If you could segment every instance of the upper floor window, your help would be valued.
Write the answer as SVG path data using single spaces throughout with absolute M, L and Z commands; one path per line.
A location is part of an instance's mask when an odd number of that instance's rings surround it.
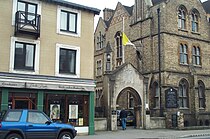
M 186 44 L 180 44 L 180 64 L 188 64 L 188 48 Z
M 77 47 L 61 44 L 56 44 L 56 75 L 60 76 L 77 77 L 77 79 L 80 75 L 80 51 L 79 47 Z
M 15 56 L 14 65 L 14 69 L 23 70 L 34 70 L 35 53 L 35 44 L 32 44 L 20 42 L 15 42 Z
M 189 88 L 188 82 L 184 79 L 182 79 L 179 84 L 179 90 L 178 88 L 179 96 L 179 107 L 184 108 L 188 108 L 189 106 L 188 102 L 189 104 L 189 98 L 188 94 Z
M 185 7 L 184 6 L 180 6 L 178 10 L 178 28 L 181 29 L 186 29 L 186 15 L 187 11 Z
M 40 41 L 27 41 L 23 39 L 14 37 L 12 37 L 11 42 L 11 47 L 10 72 L 26 73 L 31 74 L 38 74 L 39 68 L 39 57 Z
M 192 63 L 195 65 L 201 65 L 201 61 L 200 48 L 198 47 L 193 46 L 192 51 Z
M 34 16 L 37 15 L 37 4 L 25 2 L 20 0 L 18 2 L 18 11 L 20 11 L 25 12 L 21 15 L 21 19 L 25 22 L 27 21 L 31 21 L 36 22 L 32 20 L 36 17 Z
M 103 75 L 102 74 L 102 62 L 103 61 L 99 60 L 96 62 L 97 70 L 97 76 Z
M 160 103 L 159 100 L 159 95 L 160 97 L 159 92 L 159 86 L 157 82 L 154 82 L 152 86 L 152 93 L 153 99 L 152 97 L 153 103 L 153 108 L 158 108 Z
M 198 18 L 199 20 L 199 15 L 198 11 L 194 9 L 191 14 L 191 19 L 192 31 L 194 32 L 198 32 L 199 30 L 198 31 L 199 26 L 199 22 Z
M 102 35 L 101 31 L 100 33 L 99 31 L 99 36 L 97 38 L 97 50 L 99 50 L 103 48 L 105 44 L 105 35 Z
M 60 18 L 61 16 L 60 21 L 60 30 L 63 31 L 74 33 L 77 33 L 77 14 L 75 13 L 70 12 L 62 10 L 61 9 Z
M 205 87 L 203 82 L 202 81 L 198 81 L 198 90 L 199 104 L 199 108 L 205 108 Z
M 61 48 L 60 51 L 59 66 L 59 73 L 75 74 L 76 72 L 76 50 L 67 49 L 63 48 Z
M 123 56 L 122 39 L 122 33 L 121 32 L 117 32 L 115 36 L 116 44 L 117 45 L 116 50 L 116 54 L 117 52 L 116 57 L 117 55 L 116 60 L 116 66 L 118 66 L 122 65 L 123 60 L 122 62 L 123 58 L 122 60 Z
M 60 34 L 69 35 L 78 37 L 80 36 L 81 20 L 81 15 L 80 11 L 79 11 L 75 9 L 68 8 L 59 6 L 58 8 L 58 12 L 57 14 L 58 18 L 56 19 L 58 19 L 57 24 L 57 32 Z

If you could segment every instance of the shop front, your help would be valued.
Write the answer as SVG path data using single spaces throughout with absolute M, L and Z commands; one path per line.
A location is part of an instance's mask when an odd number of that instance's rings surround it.
M 5 75 L 0 74 L 0 87 L 1 91 L 0 94 L 1 110 L 10 109 L 37 109 L 45 112 L 53 121 L 60 122 L 68 123 L 74 125 L 78 132 L 82 134 L 94 134 L 94 89 L 95 85 L 93 80 L 77 79 L 63 78 L 44 76 L 34 76 L 32 75 L 22 76 L 14 74 L 3 74 Z

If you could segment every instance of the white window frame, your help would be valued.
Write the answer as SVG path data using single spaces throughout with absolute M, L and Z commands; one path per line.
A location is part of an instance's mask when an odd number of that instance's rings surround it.
M 23 1 L 32 3 L 37 4 L 37 14 L 41 15 L 41 1 L 35 0 L 20 0 Z M 12 19 L 12 25 L 15 25 L 15 14 L 17 11 L 17 6 L 18 0 L 13 0 L 13 6 Z
M 39 74 L 39 63 L 40 59 L 39 61 L 40 57 L 40 41 L 38 40 L 31 40 L 23 38 L 13 37 L 11 37 L 10 55 L 10 63 L 9 72 L 12 73 L 30 74 Z M 35 49 L 36 47 L 35 52 L 35 56 L 34 59 L 35 57 L 34 61 L 35 59 L 34 66 L 34 71 L 20 70 L 14 69 L 15 52 L 15 43 L 16 41 L 26 43 L 34 44 L 36 46 Z
M 76 78 L 80 78 L 80 47 L 70 45 L 62 44 L 57 43 L 56 46 L 56 57 L 55 72 L 55 76 L 64 77 Z M 76 67 L 75 74 L 67 74 L 59 73 L 60 57 L 60 49 L 62 48 L 71 50 L 75 50 L 76 52 Z
M 71 36 L 76 37 L 80 37 L 81 35 L 81 11 L 74 9 L 61 6 L 58 6 L 57 9 L 57 31 L 55 31 L 59 34 Z M 62 10 L 75 13 L 77 14 L 77 31 L 76 33 L 66 32 L 60 30 L 60 19 L 61 21 L 60 16 L 60 14 Z

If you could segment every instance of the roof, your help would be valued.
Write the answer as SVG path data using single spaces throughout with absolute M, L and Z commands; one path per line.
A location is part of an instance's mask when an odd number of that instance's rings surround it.
M 209 14 L 210 14 L 210 0 L 203 2 L 202 4 L 205 11 Z
M 129 14 L 132 15 L 133 7 L 132 5 L 131 7 L 125 6 L 123 5 Z
M 78 9 L 87 11 L 92 12 L 95 14 L 99 15 L 101 10 L 100 10 L 96 8 L 86 6 L 70 2 L 63 0 L 45 0 L 45 2 L 51 3 L 55 3 L 55 4 L 67 7 Z

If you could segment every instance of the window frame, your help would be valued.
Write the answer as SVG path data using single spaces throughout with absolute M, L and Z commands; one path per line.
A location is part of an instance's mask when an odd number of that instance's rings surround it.
M 21 42 L 16 41 L 15 44 L 15 52 L 14 56 L 15 54 L 14 63 L 14 69 L 17 70 L 25 70 L 34 71 L 35 59 L 35 55 L 36 45 L 34 44 L 29 43 Z M 26 59 L 27 51 L 26 53 L 27 49 L 27 47 L 30 45 L 34 46 L 33 47 L 33 61 L 32 59 L 33 63 L 33 66 L 31 67 L 27 67 L 26 64 Z M 18 66 L 17 65 L 16 67 L 17 63 L 20 63 L 20 62 L 15 62 L 17 61 L 16 58 L 17 52 L 16 54 L 16 49 L 17 45 L 16 45 L 17 43 L 22 44 L 23 48 L 23 52 L 24 54 L 22 55 L 23 59 L 21 59 L 25 61 L 20 61 L 24 63 L 21 63 L 22 65 L 22 67 Z
M 180 43 L 179 46 L 179 55 L 180 59 L 179 57 L 179 63 L 182 65 L 188 65 L 189 61 L 188 54 L 188 45 L 183 43 Z
M 30 40 L 22 38 L 15 37 L 11 37 L 10 59 L 10 65 L 9 72 L 12 73 L 30 74 L 39 74 L 39 70 L 40 48 L 40 41 L 38 40 Z M 28 44 L 34 44 L 35 46 L 34 64 L 34 68 L 33 70 L 29 70 L 15 69 L 14 63 L 15 61 L 15 44 L 16 42 L 20 42 Z
M 76 9 L 64 7 L 62 6 L 57 6 L 57 33 L 62 35 L 66 35 L 70 36 L 79 37 L 81 36 L 81 11 Z M 73 13 L 77 15 L 76 26 L 75 24 L 77 32 L 63 31 L 61 29 L 61 23 L 60 25 L 61 17 L 61 11 L 64 11 L 69 13 Z
M 203 109 L 206 108 L 205 99 L 206 99 L 205 94 L 205 86 L 203 82 L 199 80 L 198 83 L 198 95 L 199 109 Z
M 71 45 L 61 44 L 57 43 L 56 46 L 56 58 L 55 62 L 56 60 L 55 69 L 55 76 L 63 77 L 78 78 L 80 77 L 80 47 L 75 46 Z M 58 72 L 61 70 L 59 70 L 60 66 L 59 68 L 60 62 L 60 49 L 64 49 L 75 50 L 76 52 L 76 59 L 75 63 L 76 61 L 75 70 L 75 74 L 66 73 L 62 73 Z
M 123 40 L 122 36 L 122 32 L 117 32 L 115 36 L 116 48 L 116 66 L 119 66 L 123 64 L 123 54 L 124 56 L 123 52 L 123 49 L 122 38 Z
M 191 13 L 191 31 L 195 33 L 198 33 L 199 31 L 199 16 L 200 18 L 199 13 L 196 9 L 193 9 Z
M 182 5 L 178 8 L 178 14 L 177 12 L 178 20 L 178 29 L 183 30 L 187 30 L 187 12 L 186 8 Z
M 179 83 L 178 93 L 179 97 L 179 108 L 189 108 L 189 86 L 188 82 L 184 79 L 182 79 Z
M 201 66 L 201 51 L 200 47 L 196 46 L 193 46 L 192 49 L 192 64 L 196 66 Z
M 100 59 L 99 58 L 96 62 L 96 76 L 101 76 L 102 74 L 102 67 L 103 63 L 102 65 L 102 60 Z
M 13 0 L 13 4 L 12 15 L 12 24 L 14 27 L 15 23 L 15 15 L 18 9 L 18 0 Z M 32 4 L 36 4 L 37 6 L 37 14 L 41 15 L 41 10 L 42 4 L 41 6 L 41 1 L 27 0 L 19 0 L 21 1 Z

